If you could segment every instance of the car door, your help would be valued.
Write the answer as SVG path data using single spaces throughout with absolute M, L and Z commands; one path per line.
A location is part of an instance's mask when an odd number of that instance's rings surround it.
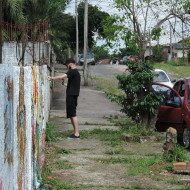
M 156 125 L 156 129 L 161 132 L 165 132 L 167 129 L 167 128 L 172 127 L 178 130 L 179 131 L 182 127 L 182 101 L 180 96 L 177 91 L 176 91 L 168 86 L 160 84 L 160 85 L 156 86 L 158 87 L 156 88 L 161 90 L 158 92 L 163 94 L 163 98 L 161 103 L 160 104 L 160 105 L 157 117 Z

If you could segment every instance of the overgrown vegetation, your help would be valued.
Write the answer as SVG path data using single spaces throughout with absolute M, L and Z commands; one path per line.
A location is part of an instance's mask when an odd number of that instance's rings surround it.
M 117 102 L 122 106 L 122 110 L 121 111 L 125 113 L 128 117 L 131 117 L 134 121 L 142 123 L 148 125 L 146 126 L 150 126 L 152 120 L 157 112 L 156 112 L 161 100 L 162 96 L 153 91 L 152 87 L 153 75 L 153 66 L 151 63 L 147 62 L 143 62 L 136 60 L 134 61 L 128 61 L 127 65 L 129 74 L 125 74 L 125 73 L 117 76 L 117 78 L 119 82 L 119 89 L 121 89 L 125 94 L 123 95 L 115 96 L 110 96 L 112 100 L 116 101 Z
M 60 170 L 68 170 L 72 169 L 72 167 L 69 162 L 68 160 L 64 160 L 60 159 L 60 156 L 66 154 L 70 153 L 69 152 L 68 150 L 51 145 L 52 146 L 47 145 L 49 146 L 46 149 L 46 158 L 45 165 L 43 169 L 42 176 L 44 186 L 48 189 L 60 190 L 64 189 L 75 190 L 76 188 L 71 184 L 66 182 L 59 179 L 59 174 L 55 171 Z
M 47 123 L 46 126 L 46 133 L 45 131 L 46 136 L 46 140 L 48 143 L 53 142 L 57 139 L 56 138 L 55 125 L 51 123 Z
M 186 162 L 188 161 L 189 163 L 190 159 L 190 155 L 185 148 L 177 144 L 175 144 L 173 150 L 169 152 L 163 154 L 163 160 L 165 160 L 167 162 Z

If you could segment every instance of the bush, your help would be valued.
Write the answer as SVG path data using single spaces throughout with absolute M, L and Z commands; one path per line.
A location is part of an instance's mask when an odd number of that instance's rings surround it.
M 135 121 L 144 123 L 150 125 L 152 119 L 156 113 L 157 109 L 159 106 L 162 96 L 155 93 L 152 88 L 153 74 L 153 65 L 148 62 L 143 63 L 141 62 L 128 62 L 128 70 L 130 74 L 126 74 L 118 75 L 117 78 L 119 81 L 119 87 L 124 93 L 124 95 L 111 97 L 113 98 L 112 99 L 121 104 L 122 108 L 122 112 L 123 112 L 133 120 Z

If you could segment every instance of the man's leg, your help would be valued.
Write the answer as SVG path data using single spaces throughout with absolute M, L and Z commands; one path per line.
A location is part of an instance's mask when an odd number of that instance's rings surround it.
M 75 136 L 79 136 L 79 124 L 77 116 L 73 117 L 70 118 L 70 119 L 74 129 L 74 134 Z

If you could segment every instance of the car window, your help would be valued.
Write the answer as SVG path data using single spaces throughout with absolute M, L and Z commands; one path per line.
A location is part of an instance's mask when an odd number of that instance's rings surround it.
M 169 82 L 169 80 L 165 73 L 161 71 L 157 72 L 156 70 L 154 76 L 154 81 L 161 82 Z
M 180 86 L 180 82 L 176 82 L 174 86 L 173 85 L 173 89 L 177 91 L 178 92 L 179 92 Z
M 163 97 L 161 102 L 159 103 L 162 105 L 168 105 L 170 104 L 171 106 L 172 102 L 174 106 L 174 103 L 176 107 L 179 107 L 181 105 L 181 101 L 179 96 L 178 96 L 176 92 L 165 86 L 163 86 L 159 84 L 153 84 L 152 86 L 156 93 L 161 94 L 163 94 Z

